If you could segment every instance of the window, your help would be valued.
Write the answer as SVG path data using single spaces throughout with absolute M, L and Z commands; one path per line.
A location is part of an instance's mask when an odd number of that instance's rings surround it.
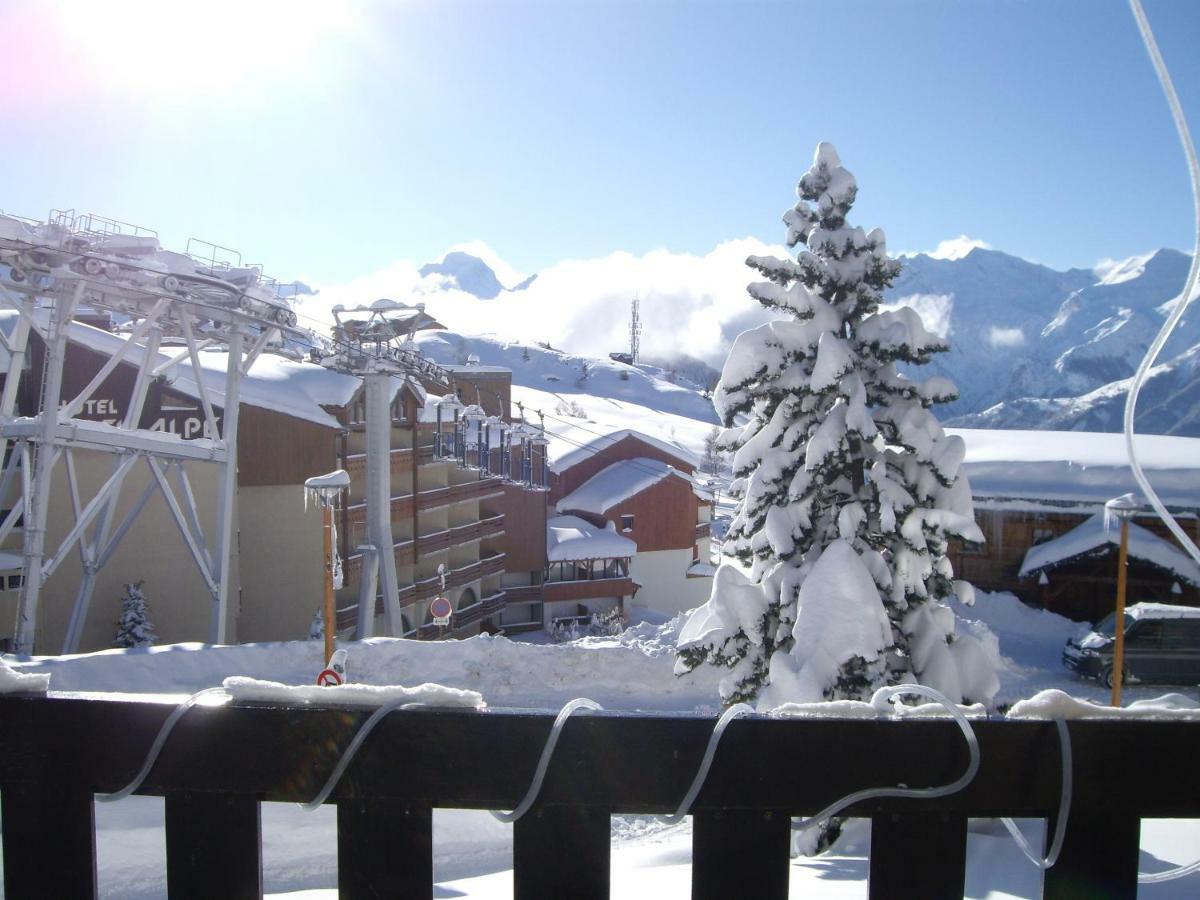
M 1126 642 L 1130 647 L 1147 648 L 1156 648 L 1162 645 L 1163 625 L 1163 620 L 1142 620 L 1128 631 L 1126 637 Z
M 620 518 L 620 524 L 622 532 L 631 532 L 634 527 L 634 515 L 622 515 Z
M 23 585 L 23 575 L 8 575 L 4 581 L 4 589 L 11 591 L 20 590 Z

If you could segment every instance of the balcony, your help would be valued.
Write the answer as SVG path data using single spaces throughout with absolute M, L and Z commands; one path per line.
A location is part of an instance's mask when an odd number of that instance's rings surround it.
M 789 817 L 813 814 L 840 797 L 875 785 L 944 785 L 964 772 L 968 754 L 956 724 L 943 720 L 780 719 L 753 715 L 730 724 L 693 810 L 692 897 L 703 900 L 738 896 L 778 900 L 788 897 Z M 492 709 L 488 711 L 417 709 L 392 712 L 368 737 L 327 802 L 337 806 L 337 879 L 341 897 L 429 897 L 433 891 L 432 808 L 512 809 L 525 795 L 555 713 Z M 315 796 L 372 709 L 275 704 L 198 706 L 187 712 L 137 793 L 165 797 L 165 859 L 170 897 L 261 897 L 262 852 L 260 806 L 263 802 L 304 802 Z M 94 793 L 116 791 L 131 778 L 175 703 L 10 695 L 0 698 L 0 740 L 5 892 L 8 897 L 93 897 L 98 893 Z M 567 721 L 534 808 L 513 826 L 514 896 L 520 900 L 550 897 L 608 897 L 612 813 L 672 813 L 689 787 L 713 729 L 711 716 L 598 712 Z M 1074 752 L 1074 794 L 1060 860 L 1043 875 L 1043 897 L 1136 897 L 1141 818 L 1200 818 L 1200 731 L 1193 722 L 1082 719 L 1068 723 Z M 981 767 L 969 786 L 950 796 L 917 800 L 882 799 L 860 802 L 846 814 L 872 818 L 868 894 L 874 900 L 897 897 L 960 898 L 964 892 L 968 817 L 1053 817 L 1059 804 L 1058 737 L 1051 721 L 976 721 Z M 764 758 L 790 761 L 784 774 L 762 764 Z
M 542 597 L 545 602 L 576 601 L 606 598 L 619 598 L 633 595 L 635 588 L 633 580 L 627 575 L 618 577 L 548 582 L 542 585 Z
M 500 553 L 464 566 L 446 572 L 446 588 L 451 589 L 468 585 L 485 577 L 504 573 L 505 554 Z M 399 604 L 402 609 L 437 596 L 441 589 L 441 580 L 439 576 L 432 577 L 400 587 L 398 592 Z M 337 610 L 337 627 L 339 631 L 356 626 L 358 618 L 358 605 L 354 604 Z M 383 610 L 382 600 L 377 597 L 376 614 L 382 614 Z
M 503 481 L 498 478 L 489 478 L 446 487 L 434 488 L 419 492 L 417 505 L 419 510 L 424 511 L 446 507 L 461 502 L 481 500 L 503 495 Z M 391 501 L 391 517 L 393 521 L 411 518 L 413 513 L 413 494 L 395 495 Z M 346 524 L 351 530 L 366 527 L 366 506 L 365 501 L 348 505 L 346 512 Z
M 697 541 L 711 536 L 711 522 L 703 522 L 698 524 L 695 526 L 694 539 Z
M 343 466 L 351 478 L 352 482 L 360 483 L 366 479 L 366 453 L 355 453 L 346 455 L 343 461 Z M 397 448 L 391 450 L 391 471 L 393 476 L 411 473 L 413 448 Z M 434 461 L 433 446 L 422 446 L 417 448 L 419 465 L 426 465 Z

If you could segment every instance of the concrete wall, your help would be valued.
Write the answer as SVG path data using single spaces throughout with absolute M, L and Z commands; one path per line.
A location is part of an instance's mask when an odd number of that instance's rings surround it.
M 243 560 L 241 575 L 242 599 L 237 638 L 242 642 L 306 638 L 313 617 L 323 602 L 324 566 L 321 510 L 311 501 L 305 506 L 303 488 L 297 484 L 264 487 L 242 487 L 239 492 L 240 547 Z
M 692 561 L 692 550 L 688 549 L 639 552 L 631 560 L 631 576 L 642 585 L 638 590 L 633 603 L 670 615 L 693 608 L 707 601 L 711 590 L 712 578 L 686 578 L 686 572 Z

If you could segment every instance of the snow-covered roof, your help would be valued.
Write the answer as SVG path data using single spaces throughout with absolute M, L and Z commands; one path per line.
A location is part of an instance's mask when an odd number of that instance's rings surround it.
M 1114 496 L 1138 490 L 1127 461 L 1123 434 L 1114 433 L 968 429 L 948 428 L 947 433 L 961 435 L 967 447 L 962 469 L 970 483 L 974 498 L 1011 498 L 1054 503 L 1102 504 Z M 1200 507 L 1200 438 L 1140 434 L 1134 439 L 1139 461 L 1163 502 L 1173 506 Z
M 557 509 L 561 511 L 577 510 L 602 515 L 619 503 L 670 477 L 679 478 L 691 486 L 694 492 L 703 499 L 711 499 L 710 495 L 703 491 L 689 475 L 661 461 L 643 457 L 616 461 L 600 471 L 558 502 Z
M 698 461 L 692 453 L 680 445 L 636 430 L 625 428 L 600 432 L 601 425 L 589 423 L 587 428 L 559 423 L 555 423 L 554 429 L 546 429 L 550 442 L 548 450 L 549 467 L 552 472 L 561 473 L 588 457 L 629 437 L 640 440 L 689 466 L 697 467 Z
M 601 529 L 576 516 L 558 516 L 547 520 L 546 530 L 547 560 L 552 561 L 563 561 L 618 558 L 625 558 L 635 556 L 637 549 L 635 542 L 618 534 L 612 529 Z
M 268 352 L 259 355 L 241 385 L 241 402 L 333 428 L 341 428 L 340 423 L 322 407 L 345 407 L 362 385 L 360 378 L 335 372 L 313 363 L 297 362 Z M 68 336 L 72 342 L 107 356 L 113 355 L 127 342 L 127 336 L 119 335 L 78 322 L 71 322 Z M 203 350 L 198 354 L 203 373 L 204 385 L 214 406 L 223 407 L 225 375 L 228 363 L 228 352 L 223 350 Z M 198 399 L 199 391 L 191 365 L 186 360 L 167 371 L 167 384 L 176 391 Z M 9 332 L 18 315 L 14 310 L 0 310 L 0 331 Z M 169 347 L 157 355 L 160 363 L 179 352 L 179 347 Z M 141 350 L 131 352 L 126 358 L 134 365 L 141 357 Z M 44 322 L 48 319 L 48 311 L 35 312 Z M 403 380 L 395 379 L 395 386 L 398 391 Z
M 1151 602 L 1143 602 L 1126 607 L 1126 614 L 1134 619 L 1147 618 L 1200 618 L 1200 607 L 1193 607 Z
M 1097 513 L 1073 529 L 1054 539 L 1032 547 L 1026 554 L 1019 572 L 1021 578 L 1084 556 L 1110 552 L 1110 546 L 1119 546 L 1120 528 L 1115 520 L 1106 525 L 1104 514 Z M 1173 576 L 1192 585 L 1200 586 L 1200 565 L 1179 549 L 1146 529 L 1131 522 L 1129 526 L 1128 551 L 1129 556 L 1170 572 Z

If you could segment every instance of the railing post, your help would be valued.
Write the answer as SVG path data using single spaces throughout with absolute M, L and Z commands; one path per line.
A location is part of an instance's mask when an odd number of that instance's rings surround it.
M 722 900 L 733 897 L 787 900 L 789 888 L 790 817 L 782 810 L 721 810 L 697 812 L 693 815 L 692 900 Z
M 401 801 L 355 800 L 338 801 L 337 810 L 338 844 L 338 887 L 340 900 L 374 900 L 378 898 L 395 898 L 399 900 L 431 900 L 433 889 L 432 810 L 428 805 L 407 804 Z
M 88 787 L 69 783 L 69 773 L 59 770 L 43 781 L 4 786 L 2 797 L 4 876 L 5 896 L 12 898 L 94 898 L 97 893 L 96 853 L 93 796 Z
M 547 898 L 570 898 L 574 900 L 608 900 L 610 884 L 610 815 L 607 809 L 584 806 L 549 806 L 534 808 L 514 823 L 513 844 L 514 882 L 514 900 L 543 900 Z
M 1072 807 L 1062 850 L 1056 864 L 1045 872 L 1042 897 L 1046 900 L 1114 900 L 1137 897 L 1137 877 L 1140 849 L 1140 818 L 1125 812 L 1099 809 L 1083 810 Z M 1052 819 L 1047 821 L 1047 842 L 1053 833 L 1054 824 Z
M 168 795 L 165 801 L 166 853 L 168 894 L 171 900 L 217 898 L 228 900 L 256 899 L 262 897 L 261 833 L 260 806 L 254 797 L 246 795 L 185 793 Z
M 876 815 L 872 820 L 868 891 L 871 900 L 888 900 L 899 897 L 911 897 L 926 900 L 958 900 L 964 895 L 966 858 L 966 816 L 946 813 L 908 812 Z

